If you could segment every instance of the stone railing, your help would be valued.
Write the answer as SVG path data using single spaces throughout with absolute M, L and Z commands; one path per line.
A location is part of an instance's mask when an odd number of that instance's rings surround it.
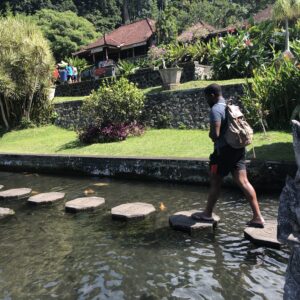
M 190 90 L 174 91 L 147 95 L 145 106 L 142 116 L 142 121 L 151 127 L 158 128 L 207 128 L 209 121 L 208 117 L 209 109 L 205 98 L 203 89 L 194 89 Z M 57 104 L 55 106 L 55 110 L 59 116 L 56 121 L 56 125 L 66 128 L 75 128 L 87 122 L 83 119 L 80 112 L 82 101 L 73 101 Z M 223 87 L 223 93 L 226 98 L 232 97 L 237 103 L 243 92 L 243 85 L 228 85 Z

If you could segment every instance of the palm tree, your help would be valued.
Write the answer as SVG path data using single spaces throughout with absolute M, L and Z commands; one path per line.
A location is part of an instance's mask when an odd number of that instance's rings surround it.
M 22 118 L 30 122 L 33 115 L 37 117 L 41 116 L 48 105 L 47 92 L 50 85 L 52 69 L 54 65 L 53 57 L 48 43 L 43 36 L 41 31 L 33 24 L 29 18 L 20 16 L 14 17 L 0 18 L 0 38 L 1 42 L 0 53 L 0 125 L 2 124 L 8 129 L 13 126 L 19 124 Z
M 300 0 L 277 0 L 274 5 L 273 8 L 273 18 L 276 20 L 285 22 L 286 35 L 285 36 L 285 52 L 289 52 L 290 54 L 289 35 L 289 20 L 291 20 L 299 17 L 300 15 Z

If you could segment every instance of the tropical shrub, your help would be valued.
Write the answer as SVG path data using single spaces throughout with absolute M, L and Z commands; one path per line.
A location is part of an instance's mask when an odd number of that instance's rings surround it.
M 140 118 L 144 104 L 145 97 L 142 91 L 138 89 L 136 85 L 130 82 L 125 78 L 122 77 L 118 80 L 114 80 L 111 82 L 105 82 L 98 90 L 93 92 L 85 101 L 82 108 L 82 114 L 84 119 L 89 120 L 87 127 L 79 129 L 79 138 L 83 141 L 94 141 L 101 142 L 125 139 L 129 134 L 133 134 L 136 128 L 140 126 L 137 122 Z M 135 132 L 139 134 L 140 130 Z
M 151 47 L 148 52 L 149 65 L 154 68 L 158 68 L 162 67 L 166 68 L 166 63 L 167 53 L 166 49 L 162 46 L 156 47 L 158 46 L 151 46 Z
M 248 118 L 254 126 L 259 126 L 263 129 L 285 129 L 290 127 L 290 119 L 292 112 L 296 105 L 299 98 L 300 88 L 300 72 L 299 65 L 293 63 L 292 61 L 283 59 L 281 56 L 277 55 L 277 57 L 271 65 L 262 67 L 254 71 L 253 83 L 245 88 L 245 94 L 242 100 L 244 106 L 248 114 Z
M 189 60 L 193 61 L 197 61 L 201 63 L 203 63 L 201 62 L 207 63 L 209 53 L 207 45 L 206 46 L 205 42 L 199 40 L 192 44 L 188 44 L 186 47 L 185 56 L 185 60 L 189 61 Z
M 271 56 L 271 47 L 268 51 L 265 47 L 265 42 L 262 43 L 258 40 L 250 38 L 250 33 L 241 30 L 237 35 L 228 34 L 225 38 L 214 39 L 209 46 L 210 54 L 210 58 L 212 65 L 215 79 L 221 80 L 234 78 L 251 77 L 254 69 L 268 62 Z
M 178 63 L 194 60 L 201 62 L 206 59 L 208 54 L 208 50 L 204 43 L 204 42 L 199 41 L 194 44 L 186 45 L 176 43 L 172 43 L 167 45 L 156 46 L 152 46 L 148 52 L 148 58 L 150 62 L 150 66 L 161 68 L 174 67 L 178 65 Z
M 48 99 L 49 89 L 51 82 L 52 71 L 54 68 L 54 61 L 47 41 L 38 27 L 27 18 L 19 16 L 15 17 L 0 18 L 0 38 L 1 42 L 0 53 L 0 122 L 7 129 L 21 124 L 29 124 L 32 122 L 40 124 L 46 122 L 51 113 Z
M 139 68 L 135 63 L 128 60 L 120 60 L 117 65 L 119 73 L 122 75 L 127 76 L 135 73 Z
M 104 143 L 115 142 L 125 140 L 129 136 L 138 136 L 143 134 L 145 129 L 143 125 L 139 124 L 136 121 L 131 123 L 109 124 L 101 124 L 103 125 L 97 124 L 89 125 L 85 130 L 79 131 L 79 140 L 83 143 L 88 143 L 86 144 L 95 143 Z

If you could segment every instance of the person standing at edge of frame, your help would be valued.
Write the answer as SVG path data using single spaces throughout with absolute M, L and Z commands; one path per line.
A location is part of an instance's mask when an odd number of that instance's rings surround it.
M 203 212 L 193 213 L 192 218 L 199 221 L 213 221 L 212 213 L 216 203 L 220 195 L 221 185 L 224 177 L 228 175 L 231 171 L 234 180 L 243 192 L 251 207 L 253 215 L 252 219 L 246 223 L 249 226 L 263 228 L 265 224 L 264 219 L 261 214 L 256 192 L 248 179 L 247 174 L 245 160 L 245 148 L 236 149 L 227 144 L 225 138 L 225 132 L 227 128 L 226 103 L 225 99 L 223 98 L 221 86 L 214 84 L 210 84 L 204 91 L 207 102 L 210 108 L 210 127 L 209 136 L 214 143 L 214 151 L 210 156 L 210 188 L 206 207 Z

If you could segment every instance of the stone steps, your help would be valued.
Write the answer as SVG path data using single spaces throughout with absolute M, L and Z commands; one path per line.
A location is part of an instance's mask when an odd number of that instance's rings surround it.
M 32 196 L 26 201 L 31 204 L 40 205 L 51 204 L 57 201 L 64 199 L 65 195 L 65 193 L 57 192 L 51 192 L 47 193 L 43 193 Z
M 105 199 L 104 198 L 96 197 L 85 197 L 81 198 L 78 198 L 71 201 L 68 201 L 65 205 L 65 210 L 68 212 L 90 211 L 92 211 L 101 206 L 105 203 Z
M 196 210 L 191 210 L 187 211 L 180 211 L 169 217 L 169 221 L 170 227 L 176 230 L 184 231 L 191 234 L 203 230 L 212 229 L 216 228 L 220 219 L 217 215 L 213 215 L 213 221 L 199 221 L 192 218 L 193 214 L 199 212 Z M 0 192 L 0 200 L 19 200 L 28 199 L 27 202 L 31 204 L 40 205 L 56 203 L 56 202 L 65 198 L 65 193 L 59 192 L 40 193 L 35 195 L 30 196 L 33 191 L 29 188 L 19 188 L 6 190 Z M 277 224 L 276 220 L 270 220 L 266 222 L 265 228 L 259 228 L 247 227 L 244 231 L 244 237 L 256 245 L 274 248 L 280 248 L 281 244 L 277 239 Z M 132 202 L 119 205 L 111 209 L 111 215 L 113 219 L 129 220 L 134 219 L 142 219 L 156 211 L 155 207 L 151 204 L 139 202 Z M 65 208 L 66 212 L 92 211 L 100 207 L 105 204 L 105 199 L 100 197 L 90 197 L 77 198 L 65 203 Z M 2 219 L 14 215 L 15 213 L 12 209 L 0 207 L 0 219 Z M 0 185 L 0 189 L 2 189 L 3 185 Z
M 172 228 L 176 230 L 183 231 L 190 233 L 195 233 L 193 232 L 201 230 L 206 229 L 215 229 L 220 219 L 217 215 L 213 214 L 213 221 L 199 221 L 192 218 L 193 213 L 197 213 L 200 211 L 195 210 L 191 210 L 189 211 L 184 211 L 178 212 L 173 215 L 169 217 L 169 223 Z
M 280 248 L 282 244 L 278 241 L 277 236 L 277 221 L 275 220 L 267 220 L 265 225 L 264 228 L 260 228 L 248 227 L 244 230 L 244 234 L 245 238 L 249 240 L 253 243 L 259 246 L 263 246 L 273 248 L 280 249 Z

